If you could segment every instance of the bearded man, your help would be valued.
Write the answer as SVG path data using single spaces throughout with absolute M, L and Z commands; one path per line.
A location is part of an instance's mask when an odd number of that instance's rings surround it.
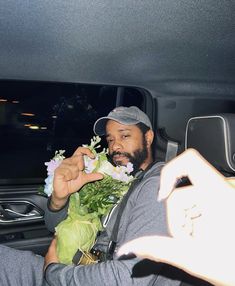
M 20 272 L 19 266 L 15 265 L 13 276 L 18 278 L 9 278 L 6 285 L 29 286 L 49 285 L 92 286 L 132 285 L 137 286 L 149 285 L 174 286 L 181 285 L 177 279 L 170 279 L 161 274 L 163 265 L 159 264 L 152 265 L 148 260 L 141 261 L 137 258 L 125 260 L 119 260 L 116 255 L 116 251 L 120 245 L 137 237 L 149 235 L 168 235 L 165 208 L 164 204 L 156 200 L 159 183 L 159 176 L 163 163 L 153 163 L 153 159 L 151 147 L 154 137 L 151 123 L 147 115 L 134 105 L 130 107 L 118 107 L 111 111 L 108 115 L 97 120 L 94 125 L 94 133 L 106 137 L 110 159 L 114 165 L 125 165 L 129 162 L 133 163 L 135 179 L 125 196 L 111 211 L 105 220 L 104 229 L 98 236 L 92 251 L 98 258 L 98 263 L 87 265 L 65 265 L 59 262 L 56 252 L 56 238 L 52 241 L 45 259 L 28 252 L 23 253 L 25 264 Z M 48 203 L 47 209 L 45 213 L 45 221 L 49 230 L 54 231 L 57 224 L 66 218 L 67 214 L 69 196 L 78 191 L 87 183 L 97 180 L 102 180 L 103 175 L 99 173 L 84 173 L 84 155 L 94 158 L 94 154 L 87 147 L 79 147 L 71 157 L 64 160 L 56 170 L 54 176 L 53 191 Z M 20 273 L 24 273 L 25 278 L 23 282 L 19 279 Z M 17 280 L 17 284 L 10 284 L 11 279 Z M 7 251 L 14 256 L 14 251 Z

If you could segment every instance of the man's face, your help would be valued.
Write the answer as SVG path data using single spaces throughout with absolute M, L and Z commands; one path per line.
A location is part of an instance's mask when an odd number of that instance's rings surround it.
M 108 145 L 109 150 L 109 154 L 112 160 L 115 165 L 127 165 L 128 162 L 132 162 L 134 170 L 138 170 L 146 159 L 148 155 L 146 141 L 144 136 L 141 130 L 135 125 L 124 125 L 117 122 L 113 120 L 109 120 L 106 125 L 106 138 Z

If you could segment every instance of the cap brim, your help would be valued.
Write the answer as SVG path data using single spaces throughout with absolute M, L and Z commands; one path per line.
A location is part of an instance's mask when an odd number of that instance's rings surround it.
M 97 120 L 94 124 L 93 129 L 94 133 L 99 136 L 102 136 L 106 134 L 106 125 L 107 121 L 111 118 L 105 117 L 101 117 L 101 118 Z
M 106 125 L 108 120 L 113 120 L 121 124 L 126 125 L 134 125 L 139 123 L 139 121 L 134 119 L 131 119 L 125 116 L 122 118 L 117 119 L 117 118 L 110 116 L 106 116 L 108 117 L 102 117 L 95 122 L 94 125 L 93 130 L 96 135 L 101 136 L 105 135 L 106 133 Z

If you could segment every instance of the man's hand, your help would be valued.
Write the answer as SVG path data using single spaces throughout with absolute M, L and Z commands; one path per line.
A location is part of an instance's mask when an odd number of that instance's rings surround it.
M 83 156 L 86 155 L 92 159 L 94 159 L 94 155 L 89 148 L 83 147 L 79 147 L 71 157 L 66 159 L 62 161 L 61 165 L 55 170 L 54 177 L 53 186 L 53 190 L 51 198 L 51 207 L 56 210 L 62 208 L 66 203 L 69 196 L 82 188 L 86 183 L 102 179 L 103 175 L 99 173 L 92 173 L 88 174 L 84 172 L 84 160 Z
M 54 238 L 51 243 L 49 247 L 48 251 L 45 257 L 44 264 L 44 268 L 45 270 L 47 266 L 51 263 L 59 263 L 59 262 L 56 252 L 56 238 Z
M 234 225 L 235 213 L 234 203 L 235 201 L 235 190 L 230 181 L 223 176 L 198 153 L 194 150 L 187 150 L 181 155 L 171 161 L 162 169 L 160 189 L 160 199 L 166 199 L 168 224 L 171 237 L 152 236 L 140 238 L 127 243 L 119 249 L 118 255 L 133 253 L 140 257 L 171 264 L 182 269 L 191 274 L 208 281 L 216 285 L 235 285 L 234 267 L 235 249 L 234 251 L 235 231 Z M 175 183 L 183 176 L 187 176 L 190 180 L 192 185 L 175 189 Z

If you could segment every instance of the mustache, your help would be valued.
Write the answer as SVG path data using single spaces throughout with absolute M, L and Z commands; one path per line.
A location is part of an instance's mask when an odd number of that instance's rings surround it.
M 110 153 L 110 158 L 113 159 L 113 157 L 117 155 L 120 156 L 124 156 L 130 158 L 131 158 L 131 155 L 129 153 L 125 152 L 114 151 L 111 155 Z
M 130 160 L 131 161 L 132 161 L 132 157 L 129 153 L 125 152 L 115 151 L 111 154 L 109 154 L 108 159 L 109 162 L 115 166 L 118 165 L 118 164 L 119 163 L 114 161 L 114 156 L 118 155 L 119 156 L 124 156 Z

